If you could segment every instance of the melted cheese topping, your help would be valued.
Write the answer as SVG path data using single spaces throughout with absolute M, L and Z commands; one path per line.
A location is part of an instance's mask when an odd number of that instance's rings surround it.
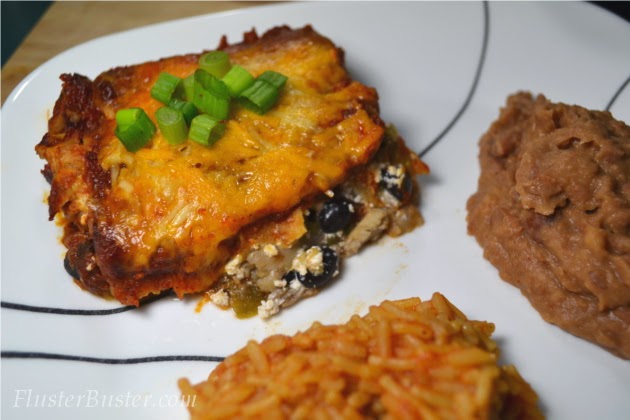
M 183 256 L 181 269 L 187 273 L 217 269 L 227 258 L 228 239 L 234 237 L 243 227 L 268 215 L 289 210 L 307 196 L 328 190 L 342 181 L 350 169 L 367 161 L 379 145 L 383 130 L 361 105 L 364 101 L 376 104 L 376 92 L 356 82 L 347 82 L 345 72 L 332 45 L 297 38 L 278 48 L 249 48 L 231 53 L 232 62 L 242 65 L 255 76 L 271 68 L 289 77 L 278 104 L 263 117 L 234 105 L 225 136 L 209 148 L 190 141 L 178 146 L 169 145 L 158 131 L 149 146 L 135 153 L 128 153 L 112 132 L 108 132 L 99 156 L 102 167 L 113 175 L 111 192 L 101 203 L 100 221 L 106 223 L 107 235 L 115 240 L 126 270 L 131 273 L 145 270 L 158 250 L 169 255 Z M 155 111 L 163 105 L 150 97 L 149 90 L 161 70 L 184 78 L 197 68 L 193 61 L 175 57 L 135 67 L 132 86 L 116 99 L 116 108 L 142 107 L 153 120 Z

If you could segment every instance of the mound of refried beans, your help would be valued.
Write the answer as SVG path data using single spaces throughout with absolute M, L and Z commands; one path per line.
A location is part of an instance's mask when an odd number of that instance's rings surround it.
M 582 107 L 550 103 L 542 94 L 535 98 L 530 93 L 518 93 L 509 97 L 498 118 L 480 140 L 480 157 L 481 172 L 477 192 L 468 201 L 468 230 L 484 249 L 484 255 L 498 270 L 502 278 L 519 288 L 546 321 L 553 323 L 573 334 L 595 343 L 623 358 L 630 359 L 630 127 L 623 122 L 614 119 L 609 112 L 591 111 Z

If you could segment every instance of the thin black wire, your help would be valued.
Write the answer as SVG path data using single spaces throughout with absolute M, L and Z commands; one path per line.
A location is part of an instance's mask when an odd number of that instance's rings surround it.
M 161 299 L 167 296 L 174 295 L 170 292 L 169 292 L 143 299 L 140 308 L 132 305 L 111 309 L 88 310 L 80 309 L 73 309 L 57 308 L 36 306 L 2 301 L 0 305 L 1 308 L 38 313 L 42 313 L 64 315 L 97 316 L 111 315 L 125 312 L 136 309 L 142 308 L 151 303 Z
M 2 351 L 0 357 L 4 359 L 36 359 L 57 360 L 74 361 L 103 364 L 116 365 L 142 364 L 144 363 L 180 361 L 222 362 L 225 358 L 218 356 L 184 355 L 160 356 L 154 356 L 134 358 L 125 358 L 121 359 L 111 358 L 102 358 L 82 356 L 39 352 Z
M 113 309 L 101 310 L 92 310 L 70 309 L 43 307 L 28 305 L 2 301 L 4 302 L 0 302 L 0 307 L 8 309 L 40 313 L 68 315 L 99 316 L 116 314 L 128 311 L 137 308 L 134 306 L 126 306 Z
M 483 1 L 484 19 L 484 30 L 482 47 L 473 82 L 466 98 L 461 107 L 453 118 L 437 137 L 426 146 L 423 150 L 418 153 L 420 157 L 423 157 L 448 133 L 461 117 L 468 107 L 476 91 L 483 67 L 485 62 L 487 50 L 489 35 L 490 18 L 489 13 L 489 6 L 487 1 Z
M 604 110 L 609 111 L 619 96 L 625 88 L 629 85 L 630 81 L 630 75 L 625 81 L 618 89 L 611 99 Z

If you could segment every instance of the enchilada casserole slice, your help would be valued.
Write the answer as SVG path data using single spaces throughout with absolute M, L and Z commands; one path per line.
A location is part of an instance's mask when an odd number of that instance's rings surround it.
M 417 208 L 419 191 L 414 177 L 429 170 L 405 145 L 393 129 L 387 128 L 379 118 L 377 91 L 351 79 L 343 66 L 343 51 L 308 26 L 298 30 L 278 26 L 261 36 L 251 30 L 240 44 L 228 45 L 224 37 L 218 49 L 228 52 L 231 62 L 242 66 L 255 76 L 272 69 L 289 77 L 276 106 L 261 116 L 237 105 L 232 108 L 224 136 L 210 148 L 191 141 L 175 146 L 168 143 L 158 131 L 147 146 L 131 154 L 114 135 L 116 111 L 139 106 L 155 122 L 154 113 L 162 104 L 151 97 L 150 90 L 161 71 L 183 78 L 196 71 L 199 54 L 189 54 L 107 71 L 92 80 L 77 74 L 63 74 L 63 90 L 55 105 L 47 133 L 35 149 L 47 163 L 42 173 L 52 185 L 48 201 L 50 219 L 58 217 L 64 226 L 63 243 L 68 249 L 65 266 L 80 286 L 97 295 L 112 296 L 124 304 L 139 305 L 142 298 L 172 289 L 178 296 L 206 291 L 210 300 L 223 307 L 232 306 L 240 317 L 258 314 L 265 317 L 317 291 L 337 274 L 343 257 L 356 253 L 362 245 L 388 233 L 397 236 L 423 223 Z

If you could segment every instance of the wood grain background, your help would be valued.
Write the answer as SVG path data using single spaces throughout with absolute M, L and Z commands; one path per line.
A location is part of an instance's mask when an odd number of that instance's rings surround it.
M 79 44 L 104 35 L 151 24 L 187 17 L 240 8 L 257 6 L 270 2 L 256 2 L 236 1 L 232 2 L 212 1 L 155 2 L 151 1 L 123 2 L 116 1 L 96 2 L 74 1 L 54 2 L 3 67 L 1 74 L 1 98 L 2 104 L 17 84 L 33 70 L 51 58 L 64 51 Z

